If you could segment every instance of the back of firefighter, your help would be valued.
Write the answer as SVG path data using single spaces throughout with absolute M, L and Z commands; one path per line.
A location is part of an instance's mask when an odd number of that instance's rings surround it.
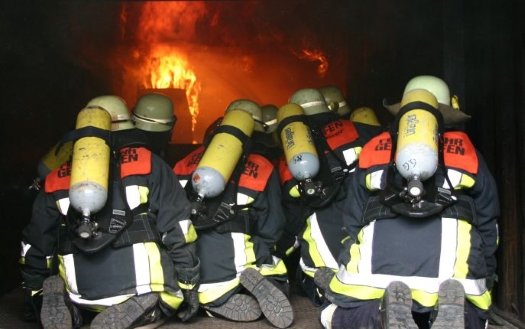
M 481 155 L 464 132 L 453 129 L 470 118 L 464 113 L 451 107 L 448 86 L 439 78 L 432 76 L 418 76 L 408 82 L 401 103 L 388 107 L 396 117 L 390 132 L 385 132 L 374 138 L 364 146 L 354 180 L 350 183 L 349 192 L 353 197 L 346 200 L 344 207 L 345 246 L 340 257 L 340 268 L 334 277 L 333 271 L 319 271 L 315 280 L 327 289 L 326 297 L 331 301 L 320 314 L 324 328 L 430 328 L 437 329 L 486 328 L 488 310 L 491 304 L 490 290 L 496 268 L 497 226 L 499 207 L 496 184 Z M 423 164 L 432 164 L 434 172 L 428 177 L 405 176 L 403 169 L 415 168 Z M 403 163 L 402 152 L 408 146 L 415 146 L 408 160 Z M 436 144 L 433 152 L 420 156 L 426 144 Z M 409 143 L 401 143 L 409 140 L 409 133 L 418 135 Z M 421 126 L 425 121 L 433 124 L 427 127 Z
M 66 162 L 47 175 L 45 186 L 34 202 L 31 221 L 23 231 L 21 267 L 24 288 L 37 312 L 43 295 L 40 319 L 44 328 L 79 328 L 85 319 L 93 318 L 90 328 L 131 328 L 142 324 L 153 323 L 178 312 L 180 319 L 187 320 L 199 309 L 195 290 L 198 285 L 199 263 L 196 253 L 196 233 L 190 219 L 190 204 L 175 175 L 164 161 L 134 140 L 137 136 L 124 101 L 118 96 L 106 95 L 92 99 L 81 112 L 87 109 L 109 113 L 111 129 L 104 134 L 90 126 L 76 130 L 75 144 L 86 139 L 101 138 L 107 144 L 99 150 L 92 150 L 95 158 L 103 153 L 102 148 L 109 146 L 109 158 L 107 199 L 102 208 L 91 215 L 89 220 L 72 206 L 71 181 L 76 159 L 73 150 L 73 162 Z M 51 275 L 55 256 L 58 255 L 59 275 Z M 88 204 L 94 199 L 93 195 L 82 201 Z M 85 166 L 92 171 L 105 169 Z M 91 172 L 91 178 L 100 174 Z M 94 147 L 92 142 L 85 148 Z
M 337 257 L 341 249 L 344 236 L 342 229 L 342 204 L 348 196 L 345 191 L 353 172 L 363 146 L 377 131 L 370 129 L 368 125 L 360 123 L 354 123 L 347 119 L 343 119 L 335 110 L 330 110 L 323 95 L 318 89 L 305 88 L 295 91 L 288 103 L 300 105 L 305 115 L 298 121 L 303 121 L 311 131 L 311 138 L 317 152 L 319 164 L 319 171 L 313 179 L 317 187 L 315 193 L 309 195 L 301 186 L 302 182 L 293 176 L 285 157 L 281 159 L 279 166 L 287 223 L 285 231 L 279 242 L 278 249 L 280 253 L 289 257 L 288 265 L 293 271 L 294 265 L 293 261 L 300 252 L 297 279 L 306 294 L 316 306 L 322 304 L 324 299 L 313 279 L 317 268 L 324 267 L 337 268 Z M 331 102 L 345 104 L 340 92 L 338 98 L 332 97 Z M 280 120 L 278 131 L 281 134 L 288 119 Z
M 264 142 L 257 139 L 270 130 L 264 128 L 267 124 L 261 121 L 261 109 L 255 102 L 245 99 L 239 99 L 230 103 L 222 119 L 215 122 L 213 127 L 208 129 L 204 144 L 175 164 L 174 171 L 179 177 L 194 204 L 200 203 L 194 212 L 200 215 L 194 221 L 199 235 L 198 243 L 198 254 L 201 261 L 201 283 L 199 289 L 199 302 L 208 314 L 235 321 L 253 321 L 264 315 L 273 326 L 281 328 L 289 327 L 293 320 L 293 311 L 287 296 L 288 286 L 286 267 L 281 259 L 274 256 L 275 244 L 283 229 L 285 220 L 281 205 L 281 198 L 278 174 L 272 163 L 265 155 L 265 151 L 256 145 L 263 146 Z M 222 166 L 233 165 L 233 172 L 224 179 L 225 185 L 219 195 L 206 197 L 199 201 L 198 190 L 193 185 L 198 179 L 207 180 L 198 171 L 206 160 L 214 169 Z M 240 110 L 249 122 L 241 122 L 236 125 L 230 123 L 229 118 L 234 115 L 239 115 Z M 230 150 L 233 145 L 242 142 L 242 153 L 238 159 Z M 253 131 L 241 126 L 252 124 Z

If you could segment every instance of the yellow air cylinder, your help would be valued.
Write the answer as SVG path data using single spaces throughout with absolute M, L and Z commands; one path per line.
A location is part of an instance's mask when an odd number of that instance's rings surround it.
M 73 151 L 73 141 L 68 141 L 60 146 L 59 143 L 55 144 L 40 160 L 37 166 L 37 170 L 39 178 L 43 180 L 52 171 L 70 159 Z M 57 149 L 59 145 L 61 149 Z
M 218 195 L 224 191 L 226 184 L 229 180 L 243 152 L 243 145 L 241 140 L 234 135 L 227 132 L 219 132 L 213 137 L 205 151 L 195 171 L 192 176 L 192 183 L 194 189 L 200 197 L 212 198 Z M 254 128 L 254 121 L 250 113 L 242 110 L 235 109 L 225 114 L 220 126 L 231 126 L 238 129 L 250 138 Z
M 282 144 L 288 167 L 293 177 L 300 181 L 313 178 L 319 172 L 319 158 L 308 126 L 302 122 L 303 121 L 290 119 L 292 120 L 281 129 L 280 134 Z M 277 119 L 279 123 L 288 118 L 296 116 L 304 116 L 304 111 L 301 106 L 293 103 L 289 103 L 281 107 L 277 113 Z
M 408 111 L 401 116 L 399 123 L 397 146 L 395 160 L 397 169 L 402 176 L 408 180 L 408 190 L 411 195 L 418 196 L 422 193 L 422 186 L 421 182 L 426 180 L 434 174 L 438 165 L 438 122 L 435 116 L 428 110 L 416 108 Z M 438 103 L 434 95 L 427 91 L 422 89 L 416 89 L 405 94 L 401 102 L 401 108 L 406 105 L 415 102 L 420 102 L 428 104 L 437 110 Z
M 71 205 L 85 217 L 100 210 L 106 203 L 108 192 L 108 183 L 109 169 L 110 149 L 105 140 L 99 137 L 81 137 L 74 143 L 73 150 L 71 177 L 69 194 Z M 100 107 L 87 107 L 80 111 L 77 117 L 76 125 L 76 129 L 90 126 L 105 130 L 110 130 L 111 126 L 111 117 L 109 113 Z

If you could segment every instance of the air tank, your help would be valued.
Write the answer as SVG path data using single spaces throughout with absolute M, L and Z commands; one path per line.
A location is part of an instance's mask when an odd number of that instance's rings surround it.
M 283 149 L 288 167 L 294 178 L 300 181 L 310 180 L 317 175 L 320 166 L 317 152 L 309 128 L 300 118 L 304 118 L 304 111 L 301 106 L 293 103 L 289 103 L 281 107 L 277 113 L 277 119 L 281 130 L 279 131 Z M 284 126 L 280 126 L 284 121 Z
M 212 198 L 218 195 L 224 191 L 226 184 L 229 180 L 243 152 L 243 142 L 235 135 L 226 131 L 221 131 L 214 135 L 203 155 L 196 169 L 192 175 L 192 184 L 194 189 L 200 198 Z M 239 109 L 235 109 L 226 113 L 219 127 L 230 128 L 237 129 L 250 138 L 254 128 L 254 121 L 250 113 Z
M 69 194 L 71 205 L 87 219 L 92 214 L 102 209 L 106 202 L 108 193 L 108 186 L 110 149 L 103 138 L 92 136 L 80 138 L 74 143 L 72 161 L 71 177 Z M 100 107 L 86 107 L 77 114 L 76 129 L 78 129 L 90 126 L 105 130 L 111 130 L 111 117 L 109 113 Z M 81 237 L 85 238 L 89 237 L 80 233 Z
M 395 159 L 396 167 L 399 172 L 408 182 L 407 186 L 409 194 L 415 197 L 420 196 L 423 191 L 423 186 L 422 182 L 429 178 L 436 172 L 438 164 L 438 122 L 434 114 L 427 110 L 416 106 L 416 108 L 410 110 L 403 114 L 399 120 L 396 154 Z M 438 103 L 433 94 L 423 89 L 416 89 L 405 94 L 401 102 L 401 108 L 406 105 L 416 102 L 425 103 L 433 107 L 437 112 Z

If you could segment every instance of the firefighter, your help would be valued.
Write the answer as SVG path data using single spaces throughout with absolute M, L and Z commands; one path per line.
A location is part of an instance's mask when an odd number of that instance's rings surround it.
M 450 94 L 447 84 L 440 78 L 433 76 L 416 76 L 407 83 L 401 103 L 387 107 L 396 116 L 390 130 L 375 137 L 364 146 L 359 159 L 359 164 L 348 191 L 353 196 L 345 201 L 343 215 L 345 238 L 338 271 L 335 275 L 332 269 L 319 270 L 314 277 L 317 283 L 325 288 L 329 302 L 321 313 L 321 322 L 325 328 L 429 328 L 435 329 L 486 328 L 491 299 L 490 292 L 496 269 L 495 253 L 497 248 L 499 207 L 497 186 L 481 154 L 474 146 L 466 133 L 453 128 L 469 119 L 468 115 L 450 106 Z
M 257 152 L 261 153 L 276 165 L 278 164 L 278 161 L 282 155 L 282 148 L 276 131 L 277 127 L 277 114 L 278 108 L 273 104 L 268 104 L 261 106 L 262 129 L 255 129 L 253 133 L 253 140 L 256 145 L 252 148 Z
M 204 144 L 178 162 L 174 168 L 194 205 L 193 220 L 199 235 L 197 251 L 201 264 L 201 283 L 199 289 L 199 300 L 202 308 L 210 315 L 241 322 L 258 320 L 262 314 L 274 327 L 287 328 L 293 321 L 293 311 L 288 298 L 288 279 L 285 264 L 273 254 L 276 241 L 280 235 L 285 221 L 281 206 L 281 198 L 278 174 L 271 161 L 253 148 L 255 135 L 266 133 L 260 108 L 253 100 L 239 99 L 229 104 L 222 119 L 218 120 L 208 129 Z
M 44 189 L 40 191 L 33 205 L 32 217 L 22 235 L 21 268 L 24 289 L 44 328 L 80 328 L 84 319 L 93 318 L 90 328 L 129 328 L 161 320 L 176 313 L 184 321 L 190 319 L 198 309 L 197 289 L 199 281 L 199 261 L 196 254 L 196 232 L 190 219 L 190 203 L 170 167 L 156 155 L 133 140 L 134 130 L 126 104 L 119 96 L 105 95 L 94 99 L 78 114 L 72 160 L 64 163 L 46 177 Z M 52 275 L 54 255 L 58 258 L 59 275 Z M 42 301 L 41 312 L 37 309 Z
M 337 268 L 337 257 L 342 247 L 343 238 L 341 205 L 347 197 L 345 187 L 351 178 L 362 147 L 373 135 L 366 125 L 341 118 L 337 113 L 329 109 L 321 92 L 313 88 L 304 88 L 296 91 L 289 99 L 289 104 L 280 108 L 278 114 L 292 109 L 292 115 L 279 119 L 278 132 L 281 137 L 285 151 L 288 145 L 297 145 L 302 141 L 311 141 L 314 149 L 310 152 L 299 152 L 298 157 L 301 161 L 291 159 L 287 162 L 284 156 L 279 165 L 280 176 L 283 192 L 283 200 L 287 221 L 286 228 L 278 244 L 279 255 L 286 259 L 290 272 L 294 271 L 295 262 L 298 257 L 299 265 L 296 278 L 304 292 L 315 305 L 320 306 L 324 300 L 323 294 L 313 280 L 316 270 L 322 267 Z M 288 125 L 292 124 L 294 120 L 305 124 L 311 132 L 308 136 L 296 138 L 293 142 L 286 139 L 299 133 L 299 127 L 289 130 Z M 319 166 L 313 165 L 318 171 L 309 169 L 308 177 L 295 177 L 294 172 L 298 164 L 308 167 L 308 161 L 314 162 L 319 161 Z M 293 111 L 294 105 L 299 107 L 299 112 Z M 316 158 L 312 156 L 305 156 L 309 153 L 316 154 Z
M 172 130 L 176 122 L 176 117 L 174 114 L 173 104 L 170 98 L 163 94 L 158 92 L 152 92 L 141 96 L 133 110 L 131 118 L 134 123 L 136 128 L 144 132 L 147 138 L 150 150 L 165 159 L 167 155 L 166 147 L 171 141 Z

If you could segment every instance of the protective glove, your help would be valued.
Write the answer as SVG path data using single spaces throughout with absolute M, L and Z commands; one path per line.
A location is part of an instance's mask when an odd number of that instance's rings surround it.
M 23 311 L 23 317 L 24 321 L 31 322 L 40 322 L 40 312 L 42 305 L 42 299 L 43 293 L 42 289 L 38 290 L 33 290 L 29 288 L 24 288 Z
M 185 322 L 192 318 L 199 310 L 198 289 L 198 285 L 196 285 L 191 289 L 181 289 L 184 297 L 183 303 L 176 315 L 181 319 L 181 321 Z

